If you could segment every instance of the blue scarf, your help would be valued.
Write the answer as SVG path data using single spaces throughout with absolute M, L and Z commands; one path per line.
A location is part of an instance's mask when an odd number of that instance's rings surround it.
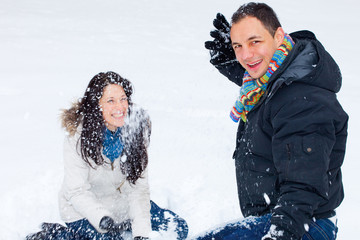
M 103 154 L 113 162 L 116 159 L 120 156 L 122 152 L 124 147 L 122 142 L 121 139 L 121 128 L 117 128 L 116 132 L 115 133 L 106 128 L 105 129 L 104 133 L 103 148 Z

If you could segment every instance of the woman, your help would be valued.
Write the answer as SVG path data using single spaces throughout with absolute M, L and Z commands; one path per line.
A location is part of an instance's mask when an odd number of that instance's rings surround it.
M 88 86 L 82 99 L 74 104 L 71 108 L 63 111 L 62 118 L 62 125 L 68 133 L 64 143 L 64 180 L 59 195 L 60 214 L 67 227 L 57 224 L 42 224 L 43 231 L 27 237 L 30 239 L 46 239 L 50 236 L 54 239 L 121 239 L 125 236 L 132 235 L 134 239 L 148 239 L 151 231 L 167 230 L 170 221 L 176 225 L 177 239 L 185 239 L 188 231 L 186 222 L 171 211 L 162 209 L 150 200 L 147 172 L 148 157 L 147 148 L 149 144 L 151 128 L 150 120 L 145 111 L 133 104 L 131 99 L 133 91 L 132 83 L 113 72 L 100 73 L 93 77 Z

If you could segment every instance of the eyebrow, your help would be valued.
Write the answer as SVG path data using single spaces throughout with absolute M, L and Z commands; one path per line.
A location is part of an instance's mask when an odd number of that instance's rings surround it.
M 249 41 L 259 38 L 261 38 L 261 36 L 255 35 L 252 36 L 247 39 Z
M 251 36 L 245 41 L 251 41 L 255 39 L 261 38 L 261 36 L 255 35 Z M 238 42 L 232 42 L 232 45 L 240 44 Z

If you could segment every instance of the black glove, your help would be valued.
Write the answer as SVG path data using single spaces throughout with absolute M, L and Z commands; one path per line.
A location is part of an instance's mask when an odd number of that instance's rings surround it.
M 99 228 L 103 230 L 108 230 L 108 231 L 113 228 L 115 223 L 114 224 L 114 220 L 111 217 L 105 216 L 100 220 Z
M 133 238 L 135 239 L 133 240 L 148 240 L 150 239 L 146 237 L 137 236 Z
M 113 219 L 112 218 L 108 216 L 104 216 L 101 220 L 98 228 L 109 231 L 113 231 L 118 232 L 131 230 L 131 224 L 130 220 L 125 221 L 121 223 L 115 223 Z
M 205 42 L 205 48 L 209 49 L 211 58 L 210 62 L 214 65 L 225 64 L 232 61 L 236 61 L 235 53 L 231 45 L 230 32 L 230 25 L 224 16 L 219 12 L 213 22 L 214 26 L 217 29 L 210 32 L 210 36 L 214 38 L 214 40 Z
M 237 60 L 233 49 L 231 44 L 230 33 L 230 24 L 226 19 L 221 13 L 217 13 L 216 17 L 213 21 L 213 25 L 217 29 L 210 32 L 210 36 L 214 38 L 214 41 L 205 41 L 205 48 L 210 50 L 210 54 L 211 58 L 210 63 L 214 65 L 220 72 L 230 80 L 237 84 L 237 85 L 241 86 L 242 82 L 242 78 L 244 73 L 244 70 Z

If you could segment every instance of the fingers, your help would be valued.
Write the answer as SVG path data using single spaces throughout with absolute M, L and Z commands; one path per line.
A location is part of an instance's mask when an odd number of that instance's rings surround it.
M 205 48 L 209 50 L 215 50 L 214 47 L 215 47 L 215 43 L 212 41 L 206 41 L 205 44 Z
M 214 30 L 210 32 L 210 36 L 218 40 L 222 40 L 223 38 L 219 31 L 218 30 Z
M 227 33 L 221 32 L 217 30 L 214 30 L 210 32 L 210 36 L 212 37 L 216 40 L 222 43 L 230 43 L 231 41 L 230 42 L 230 37 L 229 33 Z
M 228 58 L 223 54 L 219 52 L 213 52 L 211 55 L 210 63 L 214 65 L 217 65 L 222 64 L 228 61 Z
M 218 41 L 206 41 L 205 44 L 205 48 L 209 50 L 222 51 L 224 51 L 226 47 L 227 46 L 225 46 L 221 43 Z
M 230 28 L 231 28 L 229 23 L 226 19 L 221 13 L 217 13 L 216 17 L 213 21 L 213 24 L 215 28 L 223 32 L 227 32 L 226 33 L 230 32 Z

